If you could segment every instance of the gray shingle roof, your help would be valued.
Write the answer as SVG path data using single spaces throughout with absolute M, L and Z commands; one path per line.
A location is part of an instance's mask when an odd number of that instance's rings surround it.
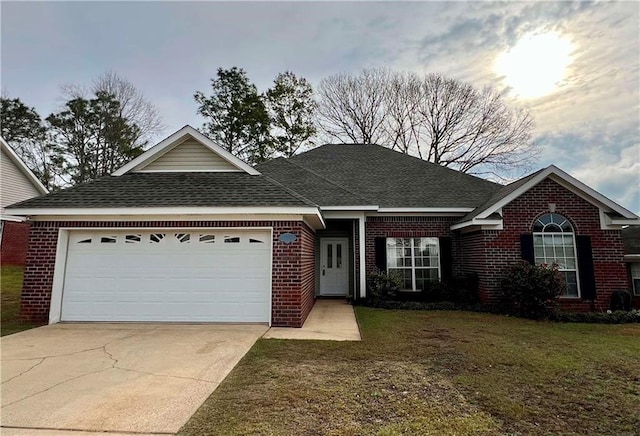
M 486 200 L 483 204 L 479 205 L 476 209 L 465 216 L 458 222 L 465 222 L 474 218 L 487 208 L 496 203 L 526 183 L 532 178 L 536 176 L 540 172 L 544 170 L 541 169 L 527 176 L 517 180 L 507 185 L 503 186 L 493 195 Z
M 22 208 L 98 208 L 141 207 L 197 207 L 272 206 L 306 206 L 313 205 L 301 197 L 265 176 L 254 176 L 244 173 L 226 172 L 222 173 L 204 172 L 190 173 L 132 173 L 117 177 L 107 176 L 92 182 L 82 184 L 44 196 L 21 202 L 11 206 Z
M 119 177 L 109 176 L 44 196 L 25 201 L 11 206 L 18 208 L 100 208 L 147 207 L 316 206 L 378 206 L 382 208 L 446 208 L 461 207 L 476 208 L 501 195 L 513 185 L 503 186 L 480 178 L 462 173 L 375 145 L 329 144 L 287 159 L 279 158 L 256 166 L 263 175 L 253 176 L 243 173 L 221 173 L 203 172 L 181 173 L 130 173 Z
M 286 160 L 279 159 L 258 165 L 258 170 L 288 186 L 321 206 L 336 205 L 377 205 L 383 208 L 409 208 L 413 207 L 428 208 L 478 207 L 503 187 L 500 185 L 376 145 L 342 144 L 329 144 L 295 156 Z

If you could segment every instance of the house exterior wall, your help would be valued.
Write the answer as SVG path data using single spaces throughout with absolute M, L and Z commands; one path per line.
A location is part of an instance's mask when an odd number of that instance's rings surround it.
M 140 221 L 124 222 L 50 221 L 33 221 L 31 225 L 29 235 L 29 249 L 27 253 L 21 304 L 21 316 L 29 321 L 44 323 L 48 322 L 53 282 L 59 228 L 125 228 L 236 227 L 273 227 L 272 312 L 272 326 L 301 327 L 313 305 L 315 296 L 314 233 L 304 222 L 298 221 Z M 287 244 L 279 240 L 280 235 L 289 232 L 297 235 L 297 241 Z
M 5 214 L 4 208 L 17 202 L 26 200 L 40 195 L 40 193 L 29 179 L 15 164 L 4 150 L 1 150 L 0 163 L 0 172 L 1 176 L 0 191 L 0 214 Z
M 479 273 L 481 300 L 486 303 L 497 303 L 499 299 L 500 281 L 509 265 L 521 260 L 520 234 L 531 233 L 534 220 L 538 217 L 549 212 L 549 204 L 555 204 L 555 212 L 568 218 L 572 224 L 576 235 L 589 235 L 591 239 L 596 287 L 596 303 L 580 299 L 560 299 L 561 307 L 568 310 L 584 311 L 591 310 L 605 310 L 609 307 L 611 291 L 622 289 L 629 289 L 630 285 L 623 260 L 623 244 L 620 230 L 600 230 L 599 209 L 550 179 L 546 179 L 519 197 L 503 208 L 504 230 L 486 230 L 473 234 L 461 235 L 462 248 L 465 253 L 463 267 L 465 271 Z
M 29 236 L 29 222 L 2 221 L 2 240 L 0 243 L 0 264 L 3 266 L 24 266 L 26 258 Z
M 367 276 L 373 272 L 376 266 L 375 259 L 375 238 L 382 237 L 395 237 L 399 238 L 406 237 L 453 237 L 452 233 L 450 229 L 451 225 L 457 221 L 460 217 L 451 217 L 447 216 L 441 217 L 419 216 L 386 216 L 384 217 L 368 217 L 365 226 L 366 272 Z M 460 273 L 459 262 L 457 258 L 458 248 L 458 242 L 456 238 L 452 239 L 453 244 L 452 249 L 453 257 L 454 275 Z
M 140 171 L 174 171 L 178 170 L 183 171 L 199 170 L 230 171 L 240 171 L 236 167 L 194 139 L 188 139 L 162 156 L 152 162 Z

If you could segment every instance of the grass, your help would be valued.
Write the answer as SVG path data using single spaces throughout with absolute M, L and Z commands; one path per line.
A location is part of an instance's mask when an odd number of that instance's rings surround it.
M 312 341 L 260 340 L 184 427 L 180 433 L 184 435 L 228 434 L 365 435 L 418 434 L 422 435 L 555 434 L 638 435 L 640 420 L 640 324 L 606 325 L 545 323 L 488 314 L 439 311 L 392 311 L 359 307 L 356 311 L 364 341 L 348 343 Z
M 27 323 L 20 319 L 20 300 L 22 287 L 23 273 L 23 267 L 11 266 L 2 266 L 0 270 L 0 336 L 3 336 L 29 329 L 38 326 L 35 324 Z

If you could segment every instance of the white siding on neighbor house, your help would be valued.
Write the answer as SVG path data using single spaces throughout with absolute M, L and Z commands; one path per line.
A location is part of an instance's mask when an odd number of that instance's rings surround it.
M 5 207 L 14 203 L 32 198 L 40 195 L 40 192 L 36 189 L 27 176 L 23 173 L 2 149 L 0 157 L 0 213 L 4 214 Z
M 234 166 L 211 150 L 193 139 L 188 139 L 138 171 L 140 172 L 151 171 L 242 171 Z

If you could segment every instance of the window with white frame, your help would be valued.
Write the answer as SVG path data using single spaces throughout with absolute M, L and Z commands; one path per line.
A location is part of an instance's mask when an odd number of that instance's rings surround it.
M 535 262 L 538 265 L 544 264 L 548 265 L 557 264 L 560 272 L 563 274 L 567 287 L 566 293 L 561 296 L 568 297 L 580 297 L 579 289 L 578 272 L 575 238 L 573 227 L 567 219 L 561 215 L 554 213 L 550 213 L 542 216 L 537 219 L 533 226 L 533 235 Z
M 391 273 L 396 273 L 405 280 L 403 288 L 407 290 L 418 291 L 425 289 L 429 282 L 439 281 L 440 275 L 439 252 L 438 238 L 386 238 L 387 270 Z
M 631 275 L 633 291 L 635 296 L 640 296 L 640 263 L 631 263 L 630 266 Z

